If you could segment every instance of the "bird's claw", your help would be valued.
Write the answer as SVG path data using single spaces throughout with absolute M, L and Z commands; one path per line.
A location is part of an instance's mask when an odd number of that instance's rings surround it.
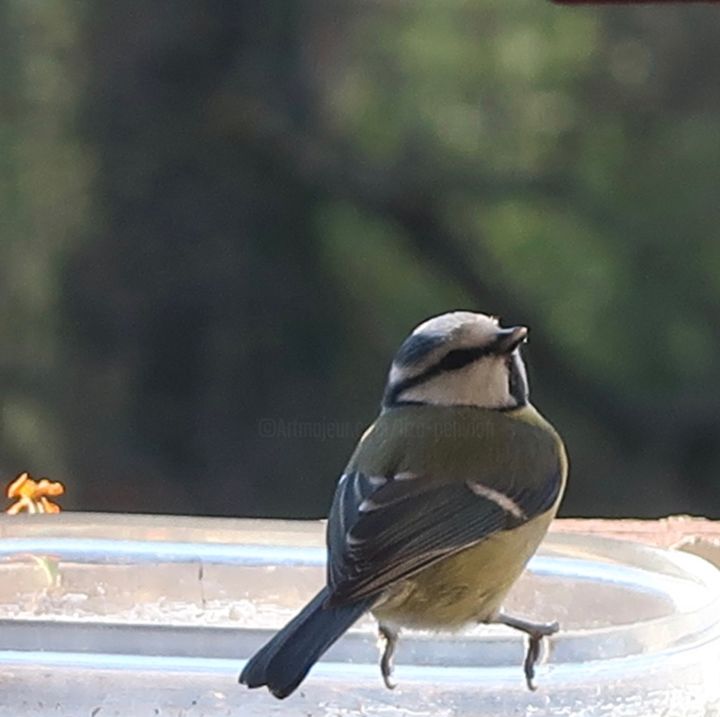
M 537 625 L 533 630 L 528 632 L 528 646 L 523 665 L 528 690 L 535 691 L 537 688 L 533 681 L 535 676 L 535 667 L 540 657 L 541 649 L 541 644 L 544 637 L 554 635 L 559 629 L 559 622 Z
M 393 657 L 398 638 L 397 632 L 385 626 L 379 625 L 379 632 L 380 638 L 384 646 L 380 662 L 381 674 L 386 688 L 391 690 L 396 688 L 396 684 L 391 680 L 393 669 Z

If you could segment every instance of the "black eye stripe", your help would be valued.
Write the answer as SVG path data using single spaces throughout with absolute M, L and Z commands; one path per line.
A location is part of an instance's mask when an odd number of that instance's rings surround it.
M 458 349 L 448 352 L 439 363 L 432 367 L 437 373 L 459 369 L 483 357 L 494 353 L 492 344 L 490 346 L 479 348 L 474 348 Z
M 383 400 L 383 405 L 390 406 L 396 403 L 398 396 L 408 389 L 417 386 L 442 373 L 460 369 L 481 358 L 495 353 L 495 346 L 491 343 L 489 346 L 472 348 L 458 349 L 448 352 L 438 363 L 431 366 L 421 373 L 389 387 Z

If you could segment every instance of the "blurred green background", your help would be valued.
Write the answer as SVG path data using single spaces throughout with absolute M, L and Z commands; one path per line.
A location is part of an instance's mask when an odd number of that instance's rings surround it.
M 325 514 L 337 476 L 363 427 L 375 415 L 392 352 L 413 326 L 428 316 L 457 308 L 487 311 L 532 328 L 527 351 L 534 401 L 565 435 L 573 460 L 564 515 L 650 516 L 687 511 L 720 518 L 720 394 L 716 383 L 720 351 L 720 11 L 712 5 L 559 7 L 543 0 L 297 2 L 0 0 L 0 472 L 7 481 L 23 469 L 67 483 L 64 508 L 240 515 L 315 516 Z

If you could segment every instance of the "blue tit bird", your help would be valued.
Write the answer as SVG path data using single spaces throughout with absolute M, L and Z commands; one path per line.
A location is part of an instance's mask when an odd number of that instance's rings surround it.
M 529 639 L 523 670 L 530 689 L 543 638 L 557 631 L 557 623 L 534 623 L 502 612 L 503 600 L 540 544 L 558 508 L 565 487 L 568 465 L 564 444 L 556 431 L 529 402 L 527 377 L 520 351 L 529 330 L 522 326 L 502 328 L 495 317 L 460 310 L 432 318 L 419 325 L 401 345 L 391 366 L 378 419 L 365 431 L 338 482 L 327 524 L 327 583 L 308 605 L 247 662 L 239 681 L 252 688 L 266 686 L 278 699 L 290 696 L 324 652 L 368 610 L 376 617 L 384 647 L 379 666 L 386 685 L 391 688 L 392 658 L 401 627 L 451 632 L 474 623 L 499 623 L 525 632 Z

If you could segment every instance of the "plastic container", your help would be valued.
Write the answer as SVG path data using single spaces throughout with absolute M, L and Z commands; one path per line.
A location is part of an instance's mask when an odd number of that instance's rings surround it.
M 325 552 L 322 523 L 64 513 L 60 515 L 0 518 L 0 715 L 199 717 L 203 715 L 323 717 L 504 717 L 508 715 L 715 717 L 720 715 L 720 572 L 696 556 L 649 548 L 638 544 L 570 534 L 550 536 L 513 591 L 506 609 L 530 618 L 561 621 L 561 632 L 552 639 L 551 653 L 537 671 L 538 692 L 526 690 L 521 666 L 524 650 L 523 637 L 506 627 L 481 627 L 456 635 L 404 633 L 396 656 L 396 690 L 387 691 L 380 680 L 374 623 L 366 618 L 335 645 L 294 695 L 280 703 L 264 690 L 251 691 L 236 683 L 243 661 L 300 608 L 322 583 Z

